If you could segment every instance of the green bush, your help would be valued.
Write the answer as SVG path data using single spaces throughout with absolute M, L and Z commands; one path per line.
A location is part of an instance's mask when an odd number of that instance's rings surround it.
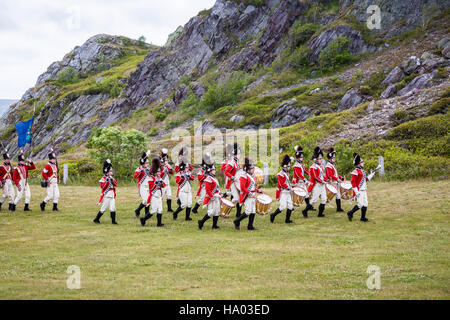
M 79 81 L 79 76 L 77 72 L 71 67 L 69 67 L 62 71 L 58 74 L 58 84 L 63 85 L 65 85 L 75 83 Z
M 429 113 L 429 115 L 442 114 L 444 114 L 448 112 L 448 108 L 450 104 L 450 98 L 448 97 L 447 97 L 436 101 L 430 108 Z
M 316 25 L 312 23 L 310 23 L 302 24 L 300 20 L 296 20 L 292 27 L 291 28 L 289 34 L 289 38 L 291 50 L 293 50 L 303 44 L 307 42 L 317 30 L 318 29 Z
M 328 47 L 322 50 L 319 56 L 319 65 L 323 70 L 327 70 L 329 71 L 334 69 L 338 66 L 347 64 L 355 60 L 354 56 L 350 53 L 348 49 L 349 39 L 343 35 L 336 37 L 333 41 L 329 43 Z
M 162 121 L 166 118 L 168 114 L 166 113 L 164 113 L 158 112 L 155 116 L 156 121 Z
M 157 136 L 159 133 L 159 129 L 155 127 L 152 127 L 149 133 L 149 136 Z

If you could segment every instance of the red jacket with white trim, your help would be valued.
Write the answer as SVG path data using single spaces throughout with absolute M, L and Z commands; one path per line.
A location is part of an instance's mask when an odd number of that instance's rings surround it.
M 179 172 L 179 163 L 177 163 L 174 168 L 174 172 L 177 173 Z M 189 171 L 193 171 L 193 166 L 190 164 L 187 165 L 187 166 L 189 169 Z
M 150 174 L 148 183 L 149 185 L 149 195 L 147 201 L 147 205 L 150 204 L 152 196 L 157 192 L 161 192 L 161 197 L 162 195 L 162 190 L 166 185 L 162 179 L 161 176 L 161 172 L 159 172 L 155 175 L 151 175 Z M 156 182 L 161 181 L 158 183 Z
M 293 175 L 292 184 L 294 184 L 294 185 L 300 182 L 301 181 L 306 181 L 305 174 L 310 175 L 310 173 L 306 168 L 303 163 L 301 163 L 298 161 L 297 160 L 293 167 Z
M 358 192 L 360 189 L 360 188 L 363 184 L 363 183 L 368 181 L 368 178 L 365 173 L 363 169 L 359 167 L 357 167 L 352 171 L 351 176 L 351 180 L 352 188 L 357 188 Z M 355 192 L 353 192 L 353 196 L 355 196 Z
M 13 180 L 16 186 L 19 185 L 19 184 L 22 178 L 24 179 L 27 180 L 29 175 L 28 172 L 30 170 L 35 170 L 36 168 L 35 164 L 32 162 L 28 165 L 22 165 L 19 163 L 17 167 L 14 169 L 13 174 Z
M 282 190 L 290 190 L 291 187 L 289 181 L 289 173 L 283 170 L 281 170 L 277 175 L 277 182 L 276 195 L 276 199 L 279 199 Z
M 327 179 L 328 180 L 332 179 L 331 180 L 335 181 L 339 180 L 343 180 L 341 176 L 339 175 L 338 174 L 336 166 L 329 162 L 328 161 L 325 168 L 325 172 Z
M 316 184 L 317 183 L 324 183 L 326 180 L 326 174 L 322 166 L 321 165 L 313 164 L 310 168 L 310 181 L 311 183 L 309 187 L 308 188 L 308 192 L 311 192 L 314 187 Z
M 226 188 L 227 190 L 230 188 L 234 178 L 237 172 L 240 168 L 240 166 L 239 162 L 234 159 L 228 161 L 224 173 L 227 179 L 226 180 Z
M 208 175 L 207 176 L 204 181 L 205 185 L 205 189 L 206 193 L 204 198 L 203 205 L 207 205 L 214 196 L 215 195 L 220 193 L 219 186 L 219 184 L 216 178 L 212 176 Z
M 2 181 L 2 182 L 8 179 L 12 180 L 13 168 L 10 164 L 8 164 L 4 163 L 4 164 L 0 166 L 0 181 Z
M 197 174 L 197 178 L 199 182 L 199 185 L 198 190 L 196 194 L 196 196 L 199 196 L 201 192 L 201 190 L 204 185 L 204 181 L 206 177 L 206 175 L 203 168 Z
M 48 163 L 44 168 L 42 172 L 42 176 L 44 179 L 46 181 L 52 178 L 53 177 L 58 178 L 59 169 L 58 169 L 57 165 L 52 163 Z
M 178 184 L 177 197 L 178 197 L 180 189 L 187 183 L 191 184 L 190 183 L 190 181 L 192 181 L 196 178 L 190 173 L 188 174 L 184 172 L 178 172 L 176 176 L 176 183 Z
M 115 188 L 118 184 L 116 180 L 112 177 L 103 176 L 99 181 L 101 189 L 101 195 L 99 201 L 100 204 L 107 193 L 108 192 L 112 190 L 114 194 L 114 198 L 116 198 L 116 192 Z
M 246 173 L 240 176 L 240 204 L 242 204 L 246 199 L 249 195 L 252 196 L 252 194 L 257 193 L 260 191 L 256 188 L 256 184 L 254 179 L 250 174 L 246 172 Z

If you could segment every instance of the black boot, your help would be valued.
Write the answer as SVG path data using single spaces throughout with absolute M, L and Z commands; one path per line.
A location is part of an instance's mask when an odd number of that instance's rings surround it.
M 167 199 L 166 201 L 168 210 L 168 212 L 173 212 L 172 207 L 171 209 L 171 204 L 172 200 L 171 199 Z
M 212 229 L 217 229 L 221 228 L 217 225 L 219 217 L 220 216 L 213 216 L 213 222 Z
M 186 216 L 185 220 L 187 221 L 191 221 L 193 219 L 189 217 L 191 216 L 190 215 L 191 209 L 192 208 L 188 207 L 186 209 Z
M 0 203 L 0 210 L 1 212 L 2 203 Z
M 26 203 L 24 207 L 24 211 L 33 211 L 29 208 L 29 204 Z
M 116 222 L 116 212 L 114 211 L 112 212 L 110 212 L 112 223 L 112 224 L 117 225 L 119 224 Z
M 323 213 L 325 208 L 325 204 L 320 204 L 319 206 L 319 210 L 318 217 L 325 217 L 325 215 Z
M 57 205 L 57 203 L 53 203 L 53 207 L 52 211 L 59 211 Z
M 236 218 L 233 222 L 235 226 L 236 231 L 237 230 L 240 230 L 240 222 L 246 218 L 247 218 L 247 215 L 246 214 L 242 214 L 242 215 L 239 216 L 241 217 Z
M 147 207 L 145 209 L 145 216 L 142 218 L 140 218 L 141 225 L 144 226 L 145 226 L 147 220 L 151 218 L 153 216 L 150 213 L 150 209 L 151 208 Z
M 45 208 L 46 204 L 44 201 L 41 203 L 40 204 L 41 211 L 45 211 Z
M 181 201 L 178 197 L 177 201 L 177 205 L 180 206 L 181 206 Z
M 366 217 L 367 207 L 362 207 L 361 210 L 361 219 L 359 219 L 363 222 L 367 222 L 369 221 Z
M 270 215 L 270 222 L 273 223 L 274 223 L 275 217 L 280 213 L 282 212 L 278 209 L 280 208 L 276 209 L 276 211 L 271 214 Z
M 100 222 L 100 218 L 102 217 L 103 213 L 99 211 L 96 217 L 93 221 L 95 223 L 99 224 Z
M 337 207 L 336 212 L 344 212 L 344 211 L 341 207 L 341 199 L 336 199 L 336 203 Z
M 13 203 L 9 203 L 9 205 L 8 210 L 11 211 L 12 211 L 13 205 Z
M 312 209 L 312 205 L 309 202 L 309 200 L 310 199 L 306 198 L 308 200 L 307 203 L 306 201 L 307 205 L 303 211 L 302 209 L 302 214 L 304 218 L 308 218 L 308 211 Z
M 173 220 L 177 220 L 178 213 L 182 211 L 182 209 L 180 205 L 176 210 L 177 211 L 173 212 Z
M 11 209 L 10 209 L 12 212 L 16 211 L 16 204 L 12 203 L 14 204 L 11 204 Z
M 157 227 L 162 227 L 165 225 L 163 224 L 162 223 L 162 214 L 157 214 Z
M 287 209 L 286 214 L 285 224 L 286 223 L 293 223 L 292 219 L 291 221 L 290 219 L 292 211 L 293 210 Z
M 207 213 L 201 220 L 198 220 L 198 225 L 200 230 L 202 229 L 205 222 L 209 219 L 210 219 L 210 217 Z
M 242 208 L 239 203 L 236 203 L 236 218 L 239 218 L 241 215 L 241 210 Z
M 247 229 L 250 230 L 256 230 L 256 229 L 253 225 L 253 224 L 255 217 L 255 213 L 252 213 L 251 215 L 250 213 L 248 225 Z
M 146 205 L 142 204 L 142 201 L 139 205 L 139 206 L 135 211 L 136 218 L 139 218 L 140 217 L 140 213 L 141 211 L 145 206 Z
M 351 221 L 352 221 L 353 217 L 353 214 L 360 209 L 359 208 L 356 204 L 354 207 L 354 208 L 347 212 L 348 220 Z
M 197 214 L 198 213 L 198 209 L 200 206 L 197 202 L 192 210 L 192 213 Z

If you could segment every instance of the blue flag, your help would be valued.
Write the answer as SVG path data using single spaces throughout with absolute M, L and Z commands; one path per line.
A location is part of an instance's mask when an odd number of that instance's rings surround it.
M 18 148 L 22 147 L 28 143 L 31 144 L 32 136 L 32 131 L 33 127 L 34 115 L 33 118 L 27 121 L 20 122 L 15 125 L 16 130 L 18 135 Z

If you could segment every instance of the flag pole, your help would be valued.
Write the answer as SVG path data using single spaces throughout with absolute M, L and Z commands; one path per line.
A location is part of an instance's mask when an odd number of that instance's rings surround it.
M 34 130 L 33 132 L 34 127 L 34 123 L 35 111 L 35 104 L 33 104 L 33 115 L 32 119 L 33 119 L 32 123 L 31 132 L 31 138 L 29 150 L 29 156 L 31 159 L 32 144 L 33 140 L 33 136 Z

